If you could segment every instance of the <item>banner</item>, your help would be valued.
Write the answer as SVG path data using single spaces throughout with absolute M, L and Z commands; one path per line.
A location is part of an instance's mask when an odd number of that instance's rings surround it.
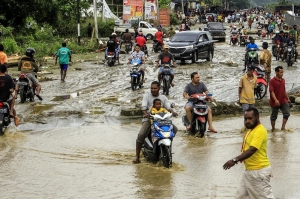
M 145 19 L 152 19 L 156 20 L 157 18 L 157 9 L 156 0 L 146 0 L 145 3 Z
M 123 3 L 123 22 L 124 24 L 128 24 L 130 23 L 129 21 L 133 19 L 142 19 L 143 13 L 143 1 L 141 0 L 124 0 Z

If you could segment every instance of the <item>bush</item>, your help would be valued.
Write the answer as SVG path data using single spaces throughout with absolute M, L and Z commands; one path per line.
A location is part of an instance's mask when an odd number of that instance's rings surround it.
M 15 41 L 15 40 L 9 37 L 6 38 L 1 41 L 2 45 L 3 43 L 4 48 L 4 52 L 8 53 L 6 54 L 11 54 L 15 53 L 20 52 L 20 48 Z
M 179 25 L 180 24 L 180 20 L 178 19 L 176 14 L 172 12 L 170 16 L 170 24 L 173 25 Z
M 102 22 L 104 21 L 98 21 L 98 32 L 100 37 L 109 37 L 114 31 L 114 27 L 115 23 L 114 20 L 105 20 L 107 21 Z

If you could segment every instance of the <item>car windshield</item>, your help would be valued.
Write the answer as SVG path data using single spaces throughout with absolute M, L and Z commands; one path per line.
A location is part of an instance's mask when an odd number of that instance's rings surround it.
M 210 29 L 214 29 L 212 30 L 217 29 L 224 29 L 223 24 L 221 23 L 210 23 L 209 25 L 208 23 L 208 28 Z
M 186 35 L 180 34 L 176 34 L 172 37 L 171 41 L 176 42 L 192 42 L 197 41 L 198 37 L 198 35 L 190 34 Z

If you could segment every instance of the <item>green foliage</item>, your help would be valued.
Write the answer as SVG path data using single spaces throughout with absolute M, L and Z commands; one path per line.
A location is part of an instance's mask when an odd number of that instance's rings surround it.
M 174 13 L 172 12 L 170 16 L 170 24 L 173 25 L 179 25 L 180 23 L 180 21 L 177 17 L 176 13 Z
M 9 37 L 7 37 L 0 41 L 3 45 L 4 46 L 4 50 L 7 54 L 11 54 L 16 53 L 20 51 L 20 48 L 15 41 L 15 40 Z
M 159 8 L 168 8 L 170 3 L 171 3 L 171 0 L 158 0 Z
M 104 22 L 100 20 L 98 22 L 98 32 L 100 37 L 107 37 L 114 31 L 114 27 L 115 23 L 114 20 L 107 20 Z

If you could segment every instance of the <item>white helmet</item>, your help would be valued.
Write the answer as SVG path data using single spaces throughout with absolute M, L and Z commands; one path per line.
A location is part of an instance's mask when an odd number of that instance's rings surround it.
M 233 26 L 233 28 L 238 28 L 235 26 Z
M 114 36 L 112 35 L 116 35 L 116 33 L 114 31 L 111 35 Z

